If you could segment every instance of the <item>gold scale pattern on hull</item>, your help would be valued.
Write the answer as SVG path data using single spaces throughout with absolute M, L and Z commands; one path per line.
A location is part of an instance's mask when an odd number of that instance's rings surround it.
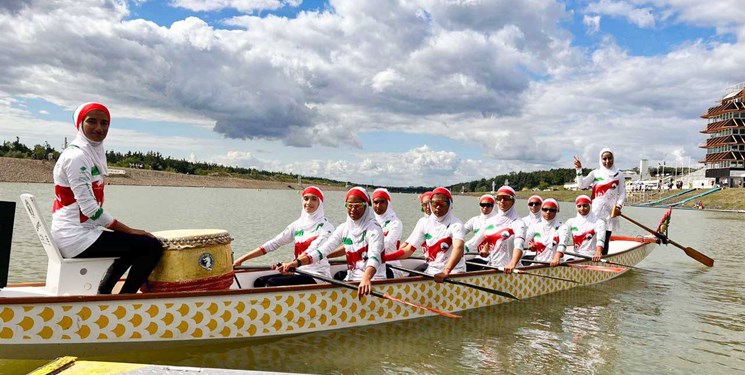
M 359 301 L 354 291 L 336 288 L 321 288 L 308 290 L 262 293 L 235 293 L 190 297 L 107 300 L 51 303 L 42 301 L 36 304 L 12 304 L 0 305 L 0 345 L 73 343 L 138 342 L 218 339 L 262 337 L 318 331 L 373 324 L 415 318 L 433 314 L 390 301 L 372 297 Z M 434 283 L 430 279 L 399 283 L 376 285 L 375 289 L 395 297 L 452 312 L 509 302 L 509 299 L 462 286 Z M 577 284 L 526 275 L 507 275 L 488 272 L 457 279 L 462 281 L 509 292 L 523 299 L 571 288 Z M 583 284 L 599 283 L 620 275 L 608 272 L 589 271 L 566 267 L 536 269 L 531 272 L 577 280 Z M 619 263 L 636 265 L 650 253 L 655 244 L 640 244 L 635 248 L 608 258 Z

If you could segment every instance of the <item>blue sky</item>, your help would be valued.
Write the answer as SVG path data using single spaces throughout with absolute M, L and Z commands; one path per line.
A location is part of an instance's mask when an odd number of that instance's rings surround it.
M 6 68 L 0 79 L 0 139 L 59 145 L 76 134 L 69 120 L 76 105 L 88 101 L 102 101 L 112 111 L 112 129 L 105 143 L 110 150 L 154 150 L 174 157 L 384 185 L 446 185 L 515 171 L 570 167 L 573 154 L 592 167 L 602 146 L 612 146 L 622 167 L 634 167 L 641 158 L 673 164 L 703 159 L 700 115 L 724 95 L 726 86 L 745 81 L 745 13 L 736 1 L 699 2 L 691 0 L 629 1 L 418 1 L 182 0 L 160 1 L 89 0 L 46 3 L 29 0 L 0 4 L 0 28 L 7 37 L 0 41 L 0 64 Z

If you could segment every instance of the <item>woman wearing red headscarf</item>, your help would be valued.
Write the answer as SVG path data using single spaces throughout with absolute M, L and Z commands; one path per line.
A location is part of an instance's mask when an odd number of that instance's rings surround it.
M 558 203 L 554 198 L 550 198 L 542 202 L 541 211 L 541 222 L 528 226 L 525 238 L 529 250 L 536 252 L 534 260 L 542 262 L 549 262 L 552 267 L 558 266 L 566 248 L 566 243 L 562 242 L 560 234 L 561 223 L 557 216 L 560 208 Z
M 386 279 L 386 270 L 383 264 L 384 240 L 383 231 L 375 219 L 371 206 L 371 200 L 365 189 L 358 186 L 349 190 L 345 198 L 348 217 L 345 222 L 338 226 L 327 240 L 314 251 L 306 252 L 290 262 L 284 263 L 277 269 L 281 272 L 291 272 L 292 269 L 308 264 L 316 263 L 324 259 L 346 254 L 347 269 L 344 281 L 359 281 L 358 292 L 359 298 L 371 293 L 371 280 Z M 337 251 L 339 245 L 342 245 L 341 251 Z
M 432 197 L 430 203 L 432 214 L 423 226 L 415 228 L 404 246 L 396 252 L 386 255 L 385 261 L 394 260 L 411 256 L 417 249 L 410 244 L 423 243 L 423 249 L 427 258 L 427 268 L 423 271 L 432 276 L 437 275 L 442 276 L 436 281 L 440 281 L 452 273 L 461 273 L 466 271 L 465 259 L 463 258 L 464 240 L 465 233 L 462 222 L 453 213 L 453 200 L 451 192 L 447 188 L 439 187 L 432 191 Z
M 480 215 L 470 218 L 464 225 L 464 229 L 466 234 L 472 231 L 476 237 L 480 231 L 485 228 L 488 219 L 496 215 L 496 212 L 494 211 L 495 199 L 491 194 L 486 194 L 479 197 Z M 470 241 L 465 243 L 465 253 L 477 253 L 477 255 L 469 261 L 471 262 L 485 264 L 488 262 L 488 258 L 482 256 L 478 253 L 483 242 L 476 244 L 470 243 Z M 483 267 L 467 264 L 467 271 L 481 270 Z
M 77 129 L 77 136 L 62 153 L 54 168 L 53 175 L 55 186 L 55 198 L 53 209 L 51 235 L 64 258 L 85 258 L 118 257 L 109 268 L 98 287 L 98 294 L 110 294 L 120 277 L 130 268 L 129 274 L 119 293 L 135 293 L 145 282 L 162 255 L 163 251 L 160 241 L 151 234 L 143 230 L 130 228 L 116 219 L 103 209 L 104 195 L 104 178 L 108 173 L 105 149 L 103 143 L 107 135 L 111 118 L 108 110 L 104 105 L 97 103 L 86 103 L 77 108 L 72 119 Z
M 234 262 L 236 266 L 241 265 L 244 261 L 261 256 L 278 249 L 283 245 L 294 243 L 294 255 L 296 259 L 304 253 L 316 250 L 321 244 L 325 242 L 334 230 L 334 227 L 325 216 L 324 207 L 324 195 L 320 188 L 309 186 L 302 191 L 302 205 L 300 217 L 291 223 L 279 234 L 259 247 L 246 254 Z M 317 283 L 311 276 L 292 274 L 286 275 L 280 274 L 261 276 L 254 283 L 255 287 L 312 284 Z M 330 277 L 330 266 L 326 258 L 322 258 L 317 262 L 300 267 L 304 271 L 323 276 Z
M 497 206 L 498 210 L 497 214 L 486 221 L 485 227 L 471 239 L 467 245 L 470 248 L 478 248 L 482 257 L 488 258 L 488 265 L 499 267 L 504 267 L 506 273 L 510 273 L 518 265 L 522 255 L 526 228 L 523 219 L 517 214 L 515 205 L 516 193 L 510 186 L 502 186 L 496 193 Z M 485 243 L 479 247 L 475 245 Z

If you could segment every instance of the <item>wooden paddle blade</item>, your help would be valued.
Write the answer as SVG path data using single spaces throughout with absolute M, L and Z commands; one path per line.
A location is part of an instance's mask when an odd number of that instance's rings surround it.
M 684 249 L 683 247 L 684 252 L 690 257 L 705 265 L 709 267 L 713 267 L 714 264 L 714 260 L 705 255 L 690 247 L 685 247 Z
M 461 318 L 461 316 L 429 307 L 420 305 L 404 300 L 393 297 L 387 294 L 383 294 L 383 298 L 385 298 L 397 302 L 403 303 L 411 306 L 429 311 L 449 318 Z
M 625 268 L 617 267 L 607 267 L 601 266 L 585 265 L 571 264 L 567 264 L 565 265 L 574 268 L 590 270 L 601 271 L 607 272 L 620 273 L 628 269 Z

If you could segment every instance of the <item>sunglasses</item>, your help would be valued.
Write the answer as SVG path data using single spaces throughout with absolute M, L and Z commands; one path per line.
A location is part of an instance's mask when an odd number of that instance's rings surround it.
M 513 200 L 513 198 L 508 196 L 498 196 L 497 195 L 496 200 L 501 202 L 502 201 L 509 201 Z
M 532 207 L 535 206 L 540 206 L 541 204 L 541 202 L 533 201 L 535 202 L 530 202 L 529 201 L 528 206 Z
M 542 208 L 541 210 L 544 212 L 549 212 L 553 213 L 557 212 L 557 209 L 551 208 Z
M 489 207 L 493 207 L 495 205 L 492 203 L 480 203 L 479 206 L 483 208 Z
M 448 201 L 438 200 L 433 200 L 429 203 L 434 207 L 439 207 L 448 206 L 449 204 L 449 202 Z
M 366 205 L 366 203 L 362 202 L 364 203 L 345 203 L 345 207 L 348 209 L 360 209 L 365 207 Z

